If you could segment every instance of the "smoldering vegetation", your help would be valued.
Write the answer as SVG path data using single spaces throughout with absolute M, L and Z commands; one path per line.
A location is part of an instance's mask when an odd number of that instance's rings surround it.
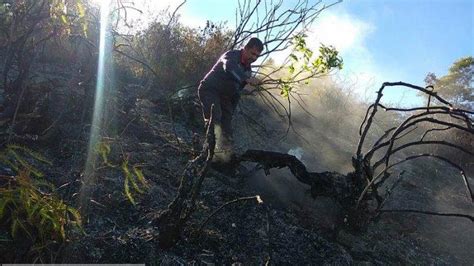
M 283 103 L 277 108 L 278 112 L 269 107 L 267 97 L 245 97 L 234 122 L 237 129 L 235 135 L 240 149 L 260 149 L 277 151 L 294 155 L 303 162 L 310 171 L 334 171 L 345 173 L 354 171 L 351 162 L 359 141 L 359 130 L 370 103 L 362 100 L 356 95 L 353 87 L 335 83 L 330 75 L 321 79 L 302 86 L 298 90 L 290 99 L 291 113 L 290 118 L 282 106 L 288 106 L 288 100 L 281 98 L 277 92 L 273 95 Z M 390 174 L 394 177 L 382 188 L 387 190 L 397 183 L 385 206 L 386 209 L 410 209 L 427 210 L 450 213 L 474 214 L 474 208 L 466 194 L 461 175 L 457 169 L 444 162 L 429 158 L 422 158 L 398 165 Z M 472 253 L 466 246 L 474 245 L 474 229 L 469 219 L 434 217 L 417 214 L 383 214 L 378 227 L 369 228 L 374 232 L 387 226 L 399 234 L 406 235 L 439 252 L 447 252 L 460 258 L 459 262 L 467 264 L 474 259 Z M 287 169 L 272 169 L 270 175 L 266 175 L 261 169 L 249 178 L 249 183 L 262 193 L 262 197 L 269 200 L 281 208 L 290 208 L 313 217 L 317 217 L 318 223 L 313 225 L 322 230 L 333 229 L 338 215 L 336 203 L 325 197 L 314 199 L 310 196 L 309 187 L 298 182 Z M 408 156 L 427 152 L 445 156 L 464 168 L 471 183 L 473 180 L 472 156 L 452 148 L 438 145 L 425 145 L 403 150 L 395 155 L 395 161 L 399 161 Z M 401 112 L 380 112 L 374 121 L 374 130 L 370 132 L 367 143 L 373 143 L 390 128 L 406 118 L 408 114 Z M 450 140 L 454 143 L 471 150 L 474 144 L 472 136 L 455 130 L 438 132 L 429 137 L 433 140 Z M 421 133 L 429 129 L 429 125 L 423 125 L 413 129 L 398 146 L 418 140 Z M 366 94 L 375 94 L 378 88 L 374 86 Z M 383 156 L 385 150 L 381 150 L 375 156 Z M 387 107 L 402 107 L 386 104 Z M 254 165 L 246 165 L 250 169 Z

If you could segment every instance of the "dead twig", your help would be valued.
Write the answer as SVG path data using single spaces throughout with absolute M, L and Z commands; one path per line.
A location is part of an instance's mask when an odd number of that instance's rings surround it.
M 218 208 L 209 215 L 201 224 L 198 229 L 197 234 L 198 238 L 200 236 L 205 225 L 220 211 L 226 207 L 233 204 L 244 201 L 256 200 L 258 204 L 262 204 L 264 202 L 260 199 L 262 198 L 258 195 L 254 195 L 256 196 L 251 196 L 238 198 L 231 201 L 225 203 Z
M 447 213 L 443 213 L 430 211 L 426 211 L 409 209 L 390 209 L 388 210 L 379 210 L 380 213 L 401 213 L 399 212 L 414 213 L 423 214 L 439 216 L 455 217 L 459 217 L 468 219 L 472 222 L 474 222 L 474 216 L 469 215 L 465 214 Z

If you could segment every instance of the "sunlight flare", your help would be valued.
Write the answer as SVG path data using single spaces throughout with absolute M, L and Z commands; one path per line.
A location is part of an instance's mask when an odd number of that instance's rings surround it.
M 104 112 L 104 97 L 105 83 L 106 63 L 107 59 L 110 55 L 109 42 L 107 34 L 108 26 L 108 21 L 110 9 L 110 0 L 103 0 L 101 1 L 96 1 L 100 3 L 100 34 L 99 53 L 95 97 L 94 107 L 89 139 L 87 157 L 84 174 L 82 178 L 82 184 L 80 198 L 81 208 L 87 208 L 87 204 L 91 189 L 95 182 L 94 177 L 94 167 L 97 157 L 95 149 L 99 140 L 102 129 Z

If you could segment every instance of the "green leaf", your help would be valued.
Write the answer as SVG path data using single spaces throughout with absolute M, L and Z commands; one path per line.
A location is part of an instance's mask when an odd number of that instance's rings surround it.
M 7 196 L 3 193 L 1 193 L 3 198 L 0 199 L 0 219 L 2 218 L 4 214 L 5 208 L 10 201 L 11 203 L 12 199 L 9 197 L 5 197 Z
M 85 14 L 85 9 L 83 4 L 79 1 L 76 4 L 76 5 L 78 12 L 79 18 L 82 18 L 80 19 L 84 18 L 86 13 Z
M 73 216 L 73 221 L 79 226 L 83 225 L 82 224 L 82 219 L 80 214 L 78 210 L 72 207 L 67 207 L 67 211 Z
M 292 74 L 295 72 L 295 68 L 293 64 L 292 64 L 287 68 L 289 69 L 289 73 Z
M 281 89 L 280 95 L 285 98 L 288 98 L 290 93 L 292 89 L 293 88 L 288 85 L 289 84 L 284 84 Z
M 60 18 L 62 23 L 64 24 L 68 24 L 68 21 L 66 15 L 61 15 Z
M 142 185 L 146 188 L 150 187 L 149 186 L 143 174 L 142 170 L 135 166 L 133 167 L 134 171 L 134 172 L 137 177 L 137 178 Z
M 52 162 L 48 160 L 43 156 L 40 154 L 26 147 L 14 144 L 9 144 L 7 147 L 7 149 L 17 150 L 21 150 L 22 151 L 28 155 L 41 162 L 50 165 L 52 165 Z
M 11 227 L 11 233 L 12 237 L 15 237 L 19 226 L 19 222 L 18 219 L 13 219 L 13 221 Z
M 130 202 L 134 205 L 136 205 L 136 203 L 133 197 L 130 192 L 129 183 L 129 179 L 127 178 L 125 178 L 124 185 L 124 191 L 126 196 Z
M 20 227 L 31 239 L 33 239 L 32 235 L 31 234 L 27 229 L 23 223 L 24 222 L 20 221 L 16 216 L 13 220 L 11 229 L 11 233 L 12 237 L 15 237 L 16 233 Z

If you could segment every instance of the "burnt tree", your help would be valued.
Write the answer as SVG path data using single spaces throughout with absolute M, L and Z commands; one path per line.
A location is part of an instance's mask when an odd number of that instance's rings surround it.
M 474 221 L 474 217 L 465 214 L 443 213 L 421 210 L 388 210 L 383 207 L 390 194 L 380 195 L 381 186 L 392 177 L 390 170 L 394 167 L 408 161 L 424 157 L 431 157 L 442 161 L 458 170 L 466 188 L 468 199 L 472 202 L 474 198 L 470 184 L 463 168 L 448 158 L 436 154 L 426 153 L 403 157 L 394 162 L 393 155 L 409 147 L 422 147 L 426 145 L 440 145 L 447 146 L 474 157 L 473 152 L 448 141 L 438 140 L 427 140 L 427 135 L 443 130 L 458 130 L 470 135 L 474 135 L 473 123 L 472 119 L 474 112 L 467 110 L 455 108 L 447 101 L 428 88 L 424 88 L 403 82 L 385 82 L 378 91 L 376 101 L 369 106 L 359 132 L 360 137 L 358 146 L 352 161 L 354 171 L 346 175 L 335 172 L 326 172 L 316 173 L 307 171 L 305 165 L 294 156 L 271 151 L 253 150 L 248 150 L 233 161 L 228 167 L 235 167 L 241 162 L 245 161 L 259 163 L 268 175 L 271 168 L 281 168 L 288 167 L 298 181 L 310 186 L 313 197 L 326 196 L 334 198 L 342 207 L 344 214 L 341 218 L 340 224 L 346 225 L 353 229 L 361 229 L 383 212 L 410 212 L 433 215 L 461 217 Z M 173 246 L 194 209 L 194 204 L 213 154 L 214 140 L 208 128 L 207 140 L 201 153 L 197 158 L 190 162 L 184 172 L 178 194 L 167 210 L 163 211 L 157 219 L 160 230 L 159 245 L 164 248 Z M 385 88 L 394 86 L 402 86 L 419 91 L 429 96 L 427 105 L 422 107 L 408 108 L 390 108 L 380 104 Z M 405 119 L 386 131 L 371 145 L 364 145 L 367 141 L 367 136 L 373 124 L 374 118 L 380 109 L 387 111 L 402 112 L 409 112 Z M 416 127 L 424 123 L 428 125 L 416 141 L 404 141 L 407 135 L 413 132 Z M 394 182 L 392 186 L 393 190 L 398 182 Z M 432 100 L 437 103 L 432 106 Z
M 457 163 L 450 159 L 438 154 L 424 152 L 419 154 L 404 157 L 395 161 L 394 155 L 410 147 L 420 147 L 428 145 L 436 145 L 449 147 L 470 156 L 474 156 L 474 152 L 459 145 L 446 140 L 428 139 L 428 135 L 441 131 L 451 130 L 461 132 L 467 136 L 474 135 L 473 123 L 472 119 L 474 112 L 453 107 L 453 105 L 432 91 L 430 87 L 425 88 L 402 82 L 385 82 L 378 91 L 376 101 L 369 106 L 359 131 L 360 138 L 356 152 L 352 160 L 354 171 L 347 175 L 331 172 L 313 173 L 307 172 L 306 168 L 295 156 L 268 151 L 249 150 L 239 157 L 239 161 L 249 161 L 261 164 L 266 173 L 270 173 L 267 169 L 288 167 L 297 180 L 310 186 L 313 197 L 321 195 L 333 197 L 340 203 L 345 212 L 344 221 L 340 221 L 354 228 L 364 227 L 371 220 L 384 212 L 411 212 L 445 216 L 453 216 L 466 218 L 473 220 L 472 216 L 461 214 L 449 214 L 418 210 L 386 210 L 382 208 L 390 195 L 380 196 L 381 187 L 392 177 L 390 170 L 394 167 L 411 160 L 424 157 L 429 157 L 442 161 L 460 173 L 460 178 L 465 186 L 468 199 L 473 202 L 474 198 L 468 178 L 464 169 Z M 394 86 L 403 86 L 428 95 L 428 102 L 426 106 L 410 108 L 389 108 L 380 103 L 385 89 Z M 367 137 L 377 113 L 380 109 L 387 111 L 409 113 L 403 120 L 386 131 L 371 145 L 366 145 Z M 407 140 L 407 136 L 412 133 L 420 124 L 425 124 L 416 141 Z M 434 101 L 438 105 L 432 105 Z M 394 186 L 398 183 L 394 182 Z

